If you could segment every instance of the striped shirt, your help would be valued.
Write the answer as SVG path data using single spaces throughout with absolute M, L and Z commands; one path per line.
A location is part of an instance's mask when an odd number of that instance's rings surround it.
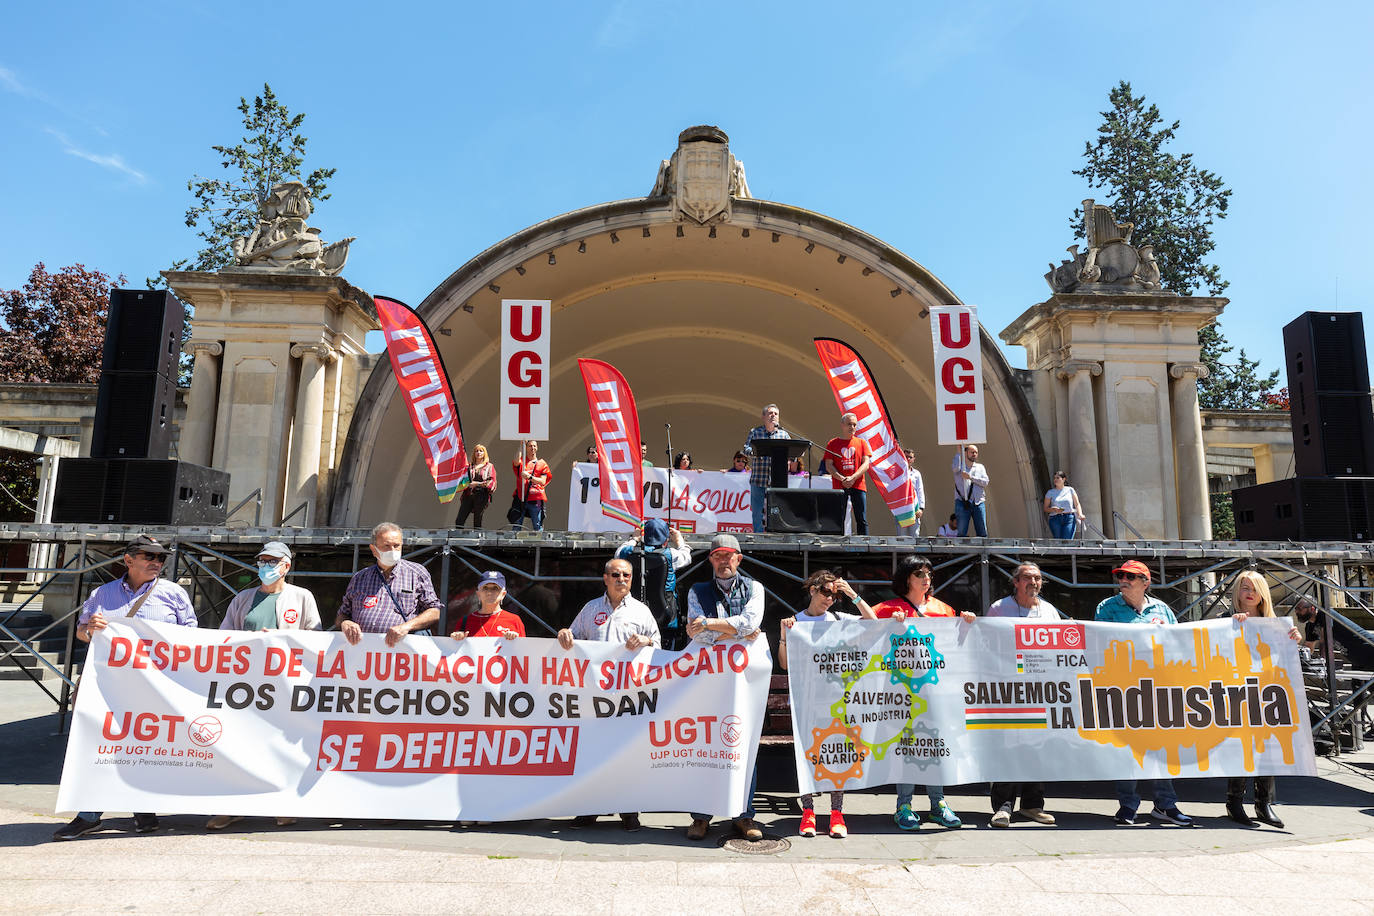
M 384 574 L 378 565 L 374 564 L 354 574 L 343 597 L 337 616 L 337 621 L 352 620 L 366 633 L 382 633 L 428 609 L 441 607 L 428 570 L 419 564 L 401 558 L 388 574 Z
M 770 433 L 765 426 L 761 425 L 751 429 L 746 439 L 746 443 L 742 451 L 752 456 L 750 484 L 755 487 L 767 487 L 771 485 L 771 457 L 766 457 L 755 454 L 750 442 L 756 439 L 789 439 L 793 436 L 780 426 Z
M 180 585 L 167 579 L 155 578 L 138 590 L 131 589 L 126 576 L 104 584 L 94 590 L 83 606 L 77 625 L 86 625 L 96 612 L 102 612 L 108 622 L 127 617 L 132 604 L 144 594 L 149 594 L 135 616 L 144 620 L 196 627 L 198 622 L 187 593 Z

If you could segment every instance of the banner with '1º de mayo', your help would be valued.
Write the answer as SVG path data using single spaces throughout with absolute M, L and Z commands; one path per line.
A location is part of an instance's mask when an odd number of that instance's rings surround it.
M 726 642 L 674 652 L 579 641 L 566 651 L 553 639 L 435 638 L 410 636 L 392 649 L 376 634 L 351 647 L 339 634 L 293 631 L 259 633 L 201 630 L 135 620 L 112 621 L 92 642 L 66 753 L 57 811 L 118 810 L 275 816 L 500 820 L 661 809 L 678 805 L 726 817 L 743 810 L 757 749 L 772 663 L 766 641 Z
M 1315 762 L 1302 675 L 1289 621 L 1279 619 L 1223 620 L 1175 626 L 1132 625 L 999 619 L 909 618 L 904 620 L 801 622 L 788 631 L 789 672 L 797 770 L 801 792 L 888 785 L 1150 778 L 1182 776 L 1315 775 Z

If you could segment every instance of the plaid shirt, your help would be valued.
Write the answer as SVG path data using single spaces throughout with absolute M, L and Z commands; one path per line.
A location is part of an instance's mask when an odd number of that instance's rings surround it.
M 785 429 L 780 426 L 770 434 L 765 426 L 760 425 L 751 429 L 747 437 L 743 452 L 752 455 L 750 485 L 756 487 L 767 487 L 771 485 L 771 457 L 761 457 L 755 454 L 750 442 L 755 439 L 787 439 L 792 437 Z
M 352 620 L 366 633 L 384 633 L 391 627 L 415 617 L 418 613 L 442 606 L 438 599 L 428 570 L 420 564 L 401 559 L 385 578 L 379 566 L 374 564 L 354 574 L 350 581 L 337 615 L 337 621 Z

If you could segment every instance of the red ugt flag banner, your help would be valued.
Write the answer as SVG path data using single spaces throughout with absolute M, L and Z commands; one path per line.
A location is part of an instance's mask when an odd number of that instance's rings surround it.
M 413 310 L 400 301 L 381 297 L 374 297 L 392 367 L 406 401 L 415 431 L 434 481 L 440 502 L 447 503 L 468 484 L 468 462 L 462 439 L 460 420 L 443 363 L 426 324 Z
M 578 363 L 584 382 L 599 455 L 600 489 L 603 514 L 635 526 L 643 523 L 643 473 L 639 448 L 640 430 L 636 407 L 631 390 L 621 373 L 605 361 L 579 358 Z
M 916 493 L 909 474 L 909 469 L 876 382 L 863 359 L 845 342 L 828 338 L 813 338 L 814 342 L 841 412 L 855 413 L 858 421 L 857 436 L 865 440 L 871 451 L 870 474 L 900 527 L 910 527 L 916 523 Z

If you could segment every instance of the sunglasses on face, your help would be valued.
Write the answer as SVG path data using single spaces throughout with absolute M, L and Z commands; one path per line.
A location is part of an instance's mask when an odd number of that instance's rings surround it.
M 614 579 L 625 579 L 627 580 L 632 579 L 633 574 L 629 572 L 611 572 L 605 574 Z
M 156 562 L 161 563 L 165 562 L 165 555 L 149 553 L 144 551 L 140 551 L 134 555 L 137 559 L 141 559 L 150 562 Z
M 1149 578 L 1143 575 L 1131 572 L 1120 571 L 1115 574 L 1116 579 L 1119 581 L 1129 581 L 1133 582 L 1137 580 L 1145 580 Z

